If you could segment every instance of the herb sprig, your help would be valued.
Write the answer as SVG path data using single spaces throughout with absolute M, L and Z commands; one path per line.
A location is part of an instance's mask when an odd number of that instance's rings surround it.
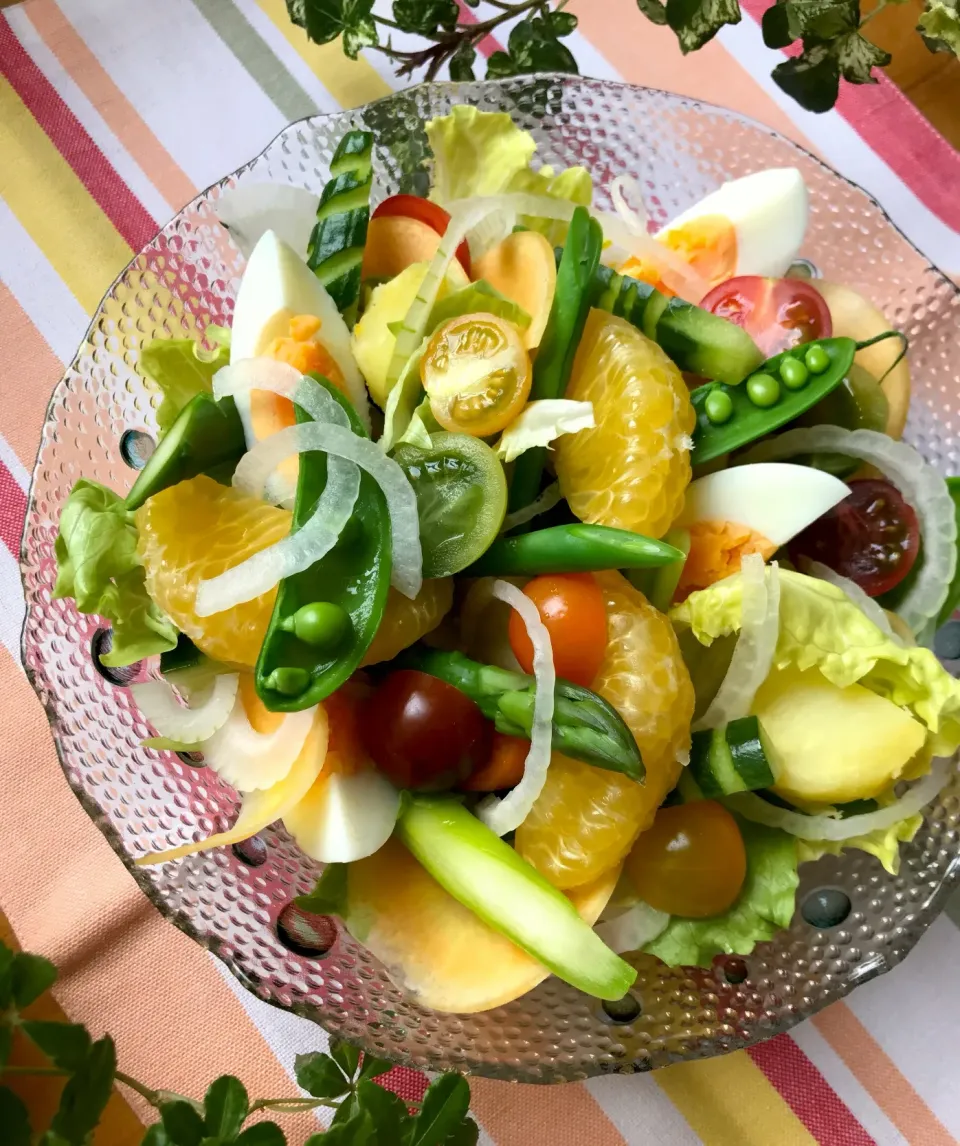
M 141 1146 L 285 1146 L 287 1139 L 278 1122 L 249 1120 L 258 1112 L 299 1113 L 322 1107 L 335 1111 L 328 1129 L 311 1135 L 303 1146 L 476 1146 L 480 1130 L 469 1115 L 470 1091 L 465 1077 L 452 1072 L 433 1080 L 420 1103 L 410 1104 L 374 1081 L 392 1068 L 390 1061 L 365 1055 L 343 1040 L 330 1039 L 329 1051 L 296 1056 L 296 1082 L 306 1094 L 251 1100 L 241 1080 L 228 1074 L 215 1079 L 201 1101 L 149 1086 L 117 1069 L 115 1044 L 107 1034 L 95 1042 L 82 1024 L 33 1019 L 24 1013 L 57 979 L 56 967 L 42 956 L 13 951 L 0 941 L 0 1138 L 5 1146 L 88 1146 L 116 1084 L 129 1088 L 158 1112 L 159 1120 L 148 1128 Z M 16 1075 L 46 1076 L 66 1079 L 59 1106 L 48 1128 L 31 1128 L 28 1109 L 6 1082 Z M 25 1037 L 51 1060 L 47 1066 L 9 1065 L 15 1040 Z
M 577 60 L 564 40 L 577 28 L 577 17 L 566 9 L 569 0 L 488 0 L 497 13 L 484 20 L 464 18 L 456 0 L 394 0 L 391 18 L 374 13 L 374 0 L 286 0 L 290 18 L 321 45 L 340 39 L 344 52 L 353 60 L 364 47 L 378 50 L 393 62 L 398 75 L 434 80 L 447 64 L 452 80 L 474 80 L 480 43 L 511 21 L 506 50 L 493 51 L 486 62 L 486 76 L 494 78 L 547 71 L 578 72 Z M 907 0 L 877 0 L 875 7 L 862 14 L 859 0 L 777 0 L 762 16 L 765 45 L 775 50 L 796 44 L 802 52 L 776 65 L 771 73 L 776 83 L 807 110 L 822 113 L 835 105 L 842 79 L 854 84 L 877 83 L 875 69 L 888 65 L 891 57 L 863 34 L 866 24 L 889 3 L 903 3 Z M 639 11 L 652 23 L 671 27 L 684 54 L 700 49 L 723 27 L 741 21 L 740 0 L 636 0 Z M 930 50 L 960 53 L 960 0 L 926 0 L 918 29 Z M 395 48 L 392 36 L 397 32 L 416 35 L 428 42 L 421 48 Z M 465 0 L 474 9 L 480 0 Z

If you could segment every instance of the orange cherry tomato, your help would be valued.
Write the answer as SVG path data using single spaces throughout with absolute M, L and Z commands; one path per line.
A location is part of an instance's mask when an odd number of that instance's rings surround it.
M 625 863 L 625 869 L 641 898 L 656 909 L 684 917 L 703 918 L 719 914 L 731 906 L 739 894 L 746 876 L 746 854 L 740 830 L 733 816 L 716 801 L 705 800 L 660 809 L 651 828 L 640 835 Z
M 491 792 L 511 788 L 517 785 L 524 776 L 525 762 L 530 746 L 529 740 L 511 736 L 495 731 L 493 735 L 492 748 L 489 758 L 468 777 L 460 786 L 464 791 Z
M 447 211 L 432 201 L 414 195 L 404 194 L 396 194 L 382 201 L 373 212 L 372 218 L 395 216 L 403 216 L 415 219 L 424 223 L 442 236 L 446 233 L 451 217 Z M 456 256 L 468 277 L 472 278 L 470 251 L 467 240 L 463 240 L 457 249 Z
M 588 688 L 600 669 L 607 647 L 607 620 L 603 595 L 594 577 L 590 574 L 541 575 L 528 582 L 523 591 L 534 603 L 550 636 L 557 676 Z M 509 619 L 508 637 L 513 651 L 524 672 L 533 672 L 533 648 L 522 619 L 514 610 Z
M 489 313 L 474 313 L 452 319 L 440 326 L 431 338 L 421 361 L 421 378 L 436 420 L 447 430 L 485 438 L 502 430 L 520 413 L 528 398 L 532 381 L 531 362 L 519 330 L 510 323 Z

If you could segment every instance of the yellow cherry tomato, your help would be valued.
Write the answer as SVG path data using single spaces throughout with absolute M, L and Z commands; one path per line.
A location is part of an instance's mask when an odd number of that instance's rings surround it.
M 519 330 L 511 324 L 490 313 L 474 313 L 449 320 L 434 332 L 421 361 L 421 377 L 434 416 L 446 430 L 484 438 L 501 431 L 520 413 L 528 398 L 532 380 L 531 362 Z

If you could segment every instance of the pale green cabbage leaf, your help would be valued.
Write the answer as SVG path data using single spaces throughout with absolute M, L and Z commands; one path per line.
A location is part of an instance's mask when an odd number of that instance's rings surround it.
M 230 360 L 230 331 L 221 327 L 213 325 L 207 327 L 206 337 L 217 345 L 210 352 L 194 339 L 157 338 L 146 343 L 140 351 L 139 367 L 142 374 L 160 388 L 164 397 L 157 416 L 161 434 L 169 429 L 185 405 L 200 393 L 212 394 L 212 379 L 219 369 L 228 365 Z

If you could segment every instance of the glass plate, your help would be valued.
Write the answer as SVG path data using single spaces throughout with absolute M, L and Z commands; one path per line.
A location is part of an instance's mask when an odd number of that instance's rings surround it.
M 580 78 L 547 76 L 490 83 L 424 85 L 353 111 L 315 117 L 289 126 L 258 158 L 193 200 L 131 263 L 104 298 L 77 357 L 52 396 L 35 469 L 22 548 L 27 614 L 23 638 L 23 663 L 50 720 L 62 766 L 73 790 L 150 899 L 169 920 L 216 954 L 252 992 L 378 1054 L 425 1069 L 458 1069 L 506 1079 L 541 1082 L 647 1069 L 751 1044 L 784 1030 L 904 959 L 939 910 L 960 871 L 960 784 L 955 778 L 904 855 L 897 878 L 861 851 L 803 867 L 794 924 L 747 957 L 718 959 L 711 969 L 669 969 L 642 955 L 634 996 L 609 1014 L 595 1001 L 552 977 L 530 994 L 489 1013 L 462 1016 L 430 1012 L 401 995 L 372 956 L 328 921 L 283 912 L 291 897 L 310 889 L 318 872 L 278 824 L 248 843 L 142 871 L 132 859 L 228 828 L 237 814 L 237 796 L 214 776 L 172 754 L 139 747 L 149 732 L 124 685 L 149 665 L 106 679 L 91 654 L 105 637 L 95 618 L 78 615 L 70 602 L 50 600 L 55 578 L 54 546 L 60 509 L 73 483 L 83 475 L 120 491 L 130 487 L 146 439 L 155 435 L 159 395 L 136 374 L 139 347 L 154 336 L 200 336 L 207 322 L 229 324 L 244 260 L 214 216 L 221 191 L 240 182 L 274 180 L 321 190 L 335 143 L 349 127 L 375 131 L 375 196 L 425 188 L 425 120 L 460 102 L 509 113 L 538 139 L 542 161 L 561 166 L 582 162 L 592 170 L 601 205 L 611 180 L 624 171 L 640 178 L 653 218 L 665 221 L 725 180 L 771 166 L 797 165 L 811 190 L 811 216 L 803 254 L 822 274 L 866 293 L 910 339 L 913 395 L 906 437 L 945 473 L 958 471 L 958 404 L 960 400 L 960 294 L 895 228 L 870 196 L 776 133 L 736 114 L 658 91 Z M 822 931 L 804 920 L 803 904 L 823 887 L 848 895 L 852 909 L 841 924 Z

